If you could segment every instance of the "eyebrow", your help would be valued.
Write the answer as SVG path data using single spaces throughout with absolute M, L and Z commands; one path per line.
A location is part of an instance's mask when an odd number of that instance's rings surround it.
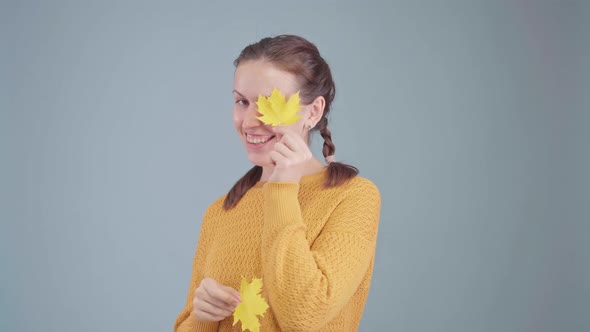
M 244 98 L 247 98 L 245 96 L 236 90 L 235 89 L 231 92 L 234 93 L 235 93 Z

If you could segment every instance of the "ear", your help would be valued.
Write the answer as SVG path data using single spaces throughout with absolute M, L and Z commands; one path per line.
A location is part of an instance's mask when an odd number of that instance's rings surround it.
M 316 125 L 321 119 L 323 115 L 325 107 L 325 98 L 322 96 L 317 96 L 309 105 L 309 112 L 307 115 L 306 124 L 311 124 L 314 128 Z

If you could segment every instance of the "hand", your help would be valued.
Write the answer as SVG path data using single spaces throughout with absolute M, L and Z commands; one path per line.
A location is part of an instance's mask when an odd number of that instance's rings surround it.
M 275 165 L 272 173 L 269 178 L 269 182 L 299 182 L 304 172 L 306 163 L 314 157 L 308 146 L 301 136 L 295 133 L 285 132 L 282 128 L 275 130 L 279 139 L 277 143 L 275 143 L 274 150 L 269 153 L 270 157 Z
M 230 287 L 219 284 L 218 282 L 211 278 L 204 278 L 201 282 L 198 288 L 196 289 L 193 300 L 193 306 L 194 314 L 197 320 L 206 321 L 219 321 L 231 315 L 234 310 L 241 301 L 241 299 L 238 291 Z

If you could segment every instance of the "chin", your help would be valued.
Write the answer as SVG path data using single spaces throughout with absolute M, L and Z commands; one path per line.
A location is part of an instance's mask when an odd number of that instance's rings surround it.
M 246 142 L 244 142 L 248 159 L 252 164 L 263 167 L 266 166 L 272 166 L 273 164 L 272 160 L 269 155 L 268 149 L 262 148 L 253 148 L 253 146 Z
M 252 164 L 262 167 L 268 166 L 272 166 L 272 160 L 268 157 L 252 156 L 248 156 L 248 158 Z

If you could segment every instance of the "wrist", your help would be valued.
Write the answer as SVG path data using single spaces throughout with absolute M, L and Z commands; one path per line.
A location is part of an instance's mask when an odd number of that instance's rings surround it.
M 274 171 L 269 178 L 268 182 L 290 182 L 299 183 L 301 179 L 301 174 L 298 172 L 294 172 L 285 170 L 275 169 Z

